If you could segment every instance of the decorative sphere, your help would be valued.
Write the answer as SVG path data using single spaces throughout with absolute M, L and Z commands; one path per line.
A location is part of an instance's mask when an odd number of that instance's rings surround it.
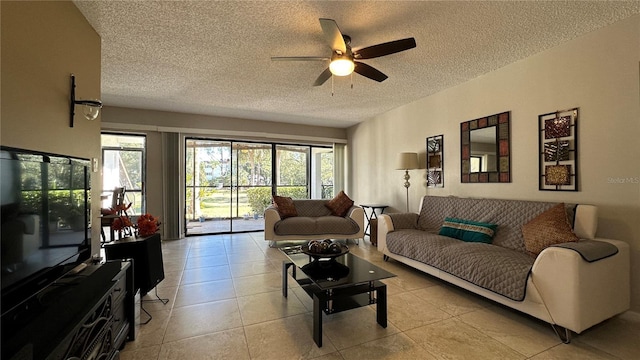
M 329 251 L 332 253 L 336 254 L 341 252 L 342 251 L 341 246 L 337 243 L 332 243 L 329 247 Z
M 313 240 L 308 243 L 308 245 L 309 251 L 315 253 L 320 253 L 322 250 L 321 242 L 320 242 L 316 240 Z

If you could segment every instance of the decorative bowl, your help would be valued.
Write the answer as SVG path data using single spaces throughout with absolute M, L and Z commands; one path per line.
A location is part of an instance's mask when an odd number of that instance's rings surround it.
M 305 245 L 302 245 L 301 251 L 315 259 L 326 258 L 336 258 L 345 254 L 349 252 L 349 248 L 345 245 L 341 244 L 337 242 L 332 242 L 332 246 L 339 247 L 339 252 L 335 251 L 331 251 L 328 247 L 322 251 L 318 252 L 311 250 L 309 244 Z

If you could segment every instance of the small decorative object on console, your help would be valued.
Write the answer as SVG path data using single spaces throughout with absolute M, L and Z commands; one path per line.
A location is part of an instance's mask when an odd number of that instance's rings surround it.
M 158 217 L 155 217 L 150 214 L 146 213 L 139 216 L 134 226 L 129 216 L 125 214 L 114 219 L 111 225 L 114 231 L 122 231 L 126 236 L 130 236 L 134 235 L 142 237 L 150 236 L 158 231 L 160 223 Z
M 160 223 L 158 218 L 151 215 L 147 213 L 142 215 L 138 217 L 137 224 L 138 235 L 144 237 L 152 235 L 158 231 L 158 227 Z

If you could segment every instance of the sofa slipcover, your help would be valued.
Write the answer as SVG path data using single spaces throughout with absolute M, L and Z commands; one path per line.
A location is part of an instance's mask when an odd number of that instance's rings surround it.
M 474 263 L 464 263 L 472 274 L 455 273 L 437 263 L 427 263 L 419 255 L 421 249 L 411 253 L 400 249 L 408 244 L 390 244 L 395 241 L 402 242 L 402 237 L 420 238 L 424 244 L 440 237 L 437 232 L 446 217 L 455 217 L 475 221 L 499 224 L 492 244 L 481 244 L 482 251 L 489 251 L 493 248 L 496 252 L 513 251 L 516 257 L 527 254 L 521 231 L 522 226 L 539 214 L 557 204 L 553 203 L 516 200 L 477 199 L 450 197 L 424 196 L 421 202 L 419 214 L 381 214 L 378 224 L 378 248 L 385 256 L 399 261 L 494 301 L 533 316 L 565 330 L 564 340 L 569 341 L 570 331 L 579 333 L 598 323 L 629 309 L 630 303 L 630 286 L 629 245 L 621 240 L 596 238 L 597 220 L 597 207 L 583 204 L 567 207 L 568 218 L 578 238 L 611 244 L 618 249 L 595 261 L 586 261 L 576 249 L 553 246 L 546 248 L 535 258 L 531 257 L 532 263 L 523 289 L 524 297 L 510 296 L 489 288 L 488 283 L 501 281 L 512 274 L 511 267 L 505 266 L 502 273 L 490 275 L 473 272 Z M 436 251 L 432 257 L 448 257 L 444 261 L 459 262 L 461 251 Z M 451 239 L 471 253 L 476 243 L 466 243 Z
M 354 205 L 349 209 L 344 217 L 334 216 L 326 206 L 327 200 L 313 199 L 293 199 L 298 216 L 282 219 L 276 208 L 272 205 L 266 209 L 264 214 L 265 222 L 265 240 L 270 241 L 326 239 L 361 239 L 364 235 L 364 212 L 362 208 Z

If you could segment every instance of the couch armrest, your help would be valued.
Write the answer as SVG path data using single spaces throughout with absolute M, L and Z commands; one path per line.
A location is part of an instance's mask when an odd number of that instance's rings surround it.
M 264 233 L 265 240 L 275 241 L 275 237 L 274 226 L 276 222 L 282 220 L 276 208 L 270 205 L 264 212 L 264 227 L 265 235 Z
M 573 229 L 576 235 L 580 238 L 587 239 L 591 239 L 595 238 L 597 228 L 598 216 L 598 208 L 593 205 L 587 205 L 579 204 L 576 208 L 575 218 L 574 220 Z
M 586 261 L 575 251 L 557 247 L 548 247 L 539 254 L 535 261 L 531 271 L 531 279 L 533 284 L 539 292 L 545 304 L 554 323 L 578 333 L 602 321 L 630 309 L 630 258 L 629 245 L 623 241 L 604 239 L 594 239 L 609 242 L 618 248 L 618 253 L 610 257 L 590 263 Z
M 387 234 L 394 231 L 394 226 L 390 216 L 387 214 L 379 214 L 378 217 L 377 247 L 380 252 L 385 253 L 386 249 L 386 238 Z
M 364 211 L 362 207 L 355 205 L 353 205 L 348 211 L 346 216 L 352 219 L 358 224 L 359 228 L 360 229 L 358 233 L 354 235 L 354 238 L 363 238 L 364 236 Z
M 417 222 L 419 215 L 416 213 L 390 213 L 386 214 L 382 214 L 378 216 L 378 250 L 384 253 L 386 252 L 386 237 L 388 233 L 401 229 L 413 229 L 417 228 Z

